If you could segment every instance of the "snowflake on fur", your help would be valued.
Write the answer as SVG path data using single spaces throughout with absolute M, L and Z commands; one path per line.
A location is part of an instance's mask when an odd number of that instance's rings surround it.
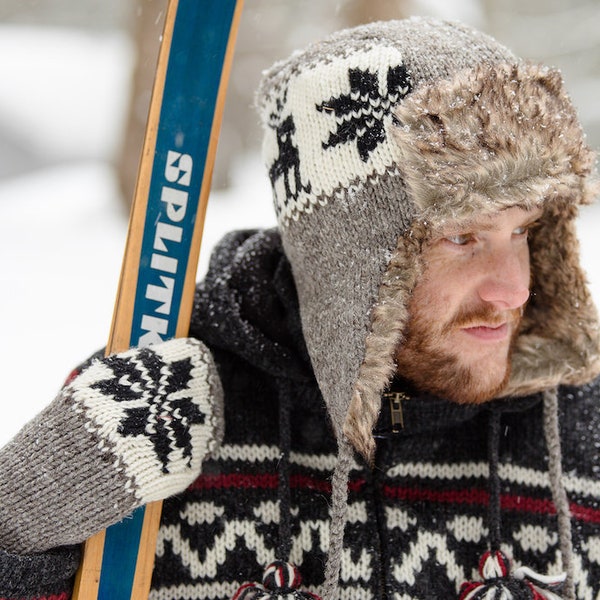
M 189 358 L 171 362 L 167 365 L 157 354 L 148 349 L 141 349 L 136 354 L 125 357 L 115 355 L 106 358 L 105 363 L 113 373 L 113 377 L 90 385 L 120 404 L 125 414 L 120 423 L 119 434 L 125 437 L 145 436 L 151 441 L 164 473 L 168 473 L 170 463 L 169 454 L 175 449 L 179 449 L 184 457 L 191 461 L 192 453 L 190 425 L 204 423 L 205 417 L 196 404 L 183 394 L 179 393 L 173 398 L 171 393 L 186 389 L 192 377 L 191 371 L 193 366 Z
M 386 79 L 387 91 L 382 94 L 378 74 L 356 68 L 348 71 L 350 92 L 324 102 L 317 106 L 317 111 L 331 113 L 335 118 L 338 127 L 321 146 L 326 149 L 355 141 L 361 160 L 366 163 L 371 153 L 386 139 L 384 119 L 390 112 L 392 107 L 412 90 L 407 71 L 404 65 L 388 68 Z

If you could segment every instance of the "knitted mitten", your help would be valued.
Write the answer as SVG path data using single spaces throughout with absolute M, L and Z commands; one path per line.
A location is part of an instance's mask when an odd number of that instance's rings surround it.
M 130 350 L 93 361 L 65 385 L 56 399 L 23 428 L 0 452 L 0 548 L 16 553 L 39 552 L 57 546 L 82 542 L 93 534 L 122 519 L 138 506 L 168 497 L 185 489 L 199 474 L 203 459 L 217 447 L 222 433 L 222 390 L 210 353 L 202 343 L 192 339 L 175 339 L 149 347 Z

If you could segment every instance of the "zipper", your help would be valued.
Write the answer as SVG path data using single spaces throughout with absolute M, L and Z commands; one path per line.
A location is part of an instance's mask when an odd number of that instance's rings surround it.
M 377 553 L 379 556 L 379 572 L 377 596 L 378 600 L 387 600 L 387 595 L 386 591 L 389 567 L 390 556 L 388 544 L 387 531 L 387 526 L 381 491 L 383 470 L 381 466 L 382 462 L 381 456 L 383 448 L 378 446 L 376 457 L 375 464 L 370 473 L 372 495 L 377 531 L 377 535 L 376 539 L 378 544 Z
M 387 446 L 392 435 L 402 432 L 405 426 L 402 403 L 410 399 L 409 395 L 399 391 L 391 391 L 382 393 L 383 409 L 386 401 L 390 417 L 389 426 L 374 435 L 383 438 L 378 444 L 375 465 L 371 473 L 372 486 L 379 547 L 378 549 L 380 558 L 379 587 L 378 599 L 387 600 L 387 588 L 391 556 L 387 535 L 387 526 L 381 488 L 383 484 L 381 479 L 385 479 L 384 469 L 385 457 L 389 450 Z

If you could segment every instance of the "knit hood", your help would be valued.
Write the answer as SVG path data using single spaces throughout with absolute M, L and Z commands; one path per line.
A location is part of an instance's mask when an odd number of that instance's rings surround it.
M 233 231 L 225 235 L 212 253 L 206 277 L 197 286 L 190 330 L 191 334 L 201 338 L 212 347 L 232 353 L 271 377 L 288 379 L 294 382 L 315 381 L 301 330 L 296 292 L 288 261 L 283 253 L 277 229 Z
M 409 20 L 376 23 L 341 32 L 278 64 L 265 74 L 257 98 L 265 130 L 263 153 L 271 180 L 284 250 L 290 262 L 298 292 L 303 331 L 311 361 L 339 440 L 350 444 L 370 461 L 376 448 L 372 433 L 380 408 L 380 398 L 395 373 L 394 355 L 406 327 L 408 301 L 422 270 L 421 247 L 435 228 L 449 219 L 455 222 L 515 206 L 544 209 L 539 228 L 531 235 L 532 300 L 528 303 L 512 360 L 512 375 L 503 396 L 547 390 L 561 383 L 580 384 L 600 373 L 598 320 L 580 263 L 574 224 L 578 206 L 592 201 L 596 189 L 591 177 L 594 160 L 558 71 L 523 62 L 491 38 L 459 24 L 415 18 Z

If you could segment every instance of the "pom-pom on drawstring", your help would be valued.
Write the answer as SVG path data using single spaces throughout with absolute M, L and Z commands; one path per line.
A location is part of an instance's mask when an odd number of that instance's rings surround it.
M 252 582 L 246 583 L 241 586 L 234 595 L 232 600 L 268 600 L 272 599 L 283 600 L 321 600 L 320 597 L 313 593 L 299 589 L 301 582 L 301 577 L 297 568 L 291 564 L 283 561 L 275 561 L 268 566 L 264 572 L 262 583 Z
M 561 600 L 561 596 L 558 595 L 566 578 L 564 573 L 557 576 L 546 576 L 540 575 L 526 567 L 519 568 L 511 573 L 510 561 L 506 555 L 500 551 L 491 551 L 484 554 L 479 565 L 479 572 L 484 581 L 480 582 L 468 582 L 463 584 L 460 591 L 459 600 Z

